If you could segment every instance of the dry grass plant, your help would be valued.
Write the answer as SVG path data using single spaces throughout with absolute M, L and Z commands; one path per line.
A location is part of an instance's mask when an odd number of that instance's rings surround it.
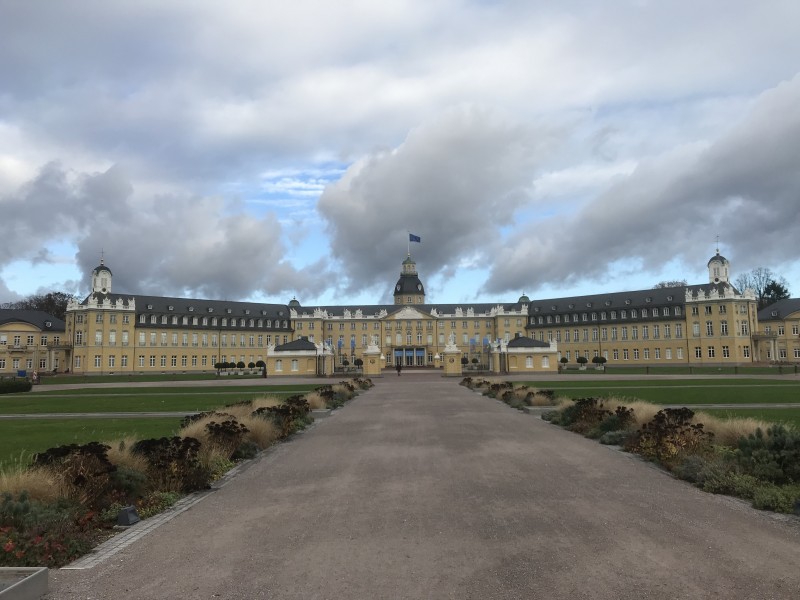
M 132 454 L 131 449 L 138 439 L 131 437 L 125 437 L 120 439 L 104 442 L 102 442 L 110 447 L 107 452 L 107 456 L 109 460 L 114 466 L 126 468 L 144 473 L 148 470 L 148 460 L 142 455 Z
M 259 417 L 246 416 L 238 420 L 249 430 L 244 439 L 251 441 L 261 449 L 265 449 L 275 443 L 280 438 L 280 431 L 273 423 L 263 418 Z
M 206 426 L 212 422 L 219 422 L 226 419 L 227 417 L 217 414 L 211 414 L 198 419 L 187 425 L 179 430 L 178 435 L 183 438 L 189 437 L 197 439 L 204 447 L 208 446 L 208 441 L 209 435 Z
M 696 412 L 692 423 L 702 423 L 705 431 L 709 431 L 714 434 L 713 443 L 733 447 L 737 447 L 739 439 L 755 433 L 758 428 L 765 432 L 772 424 L 762 420 L 748 417 L 720 417 L 701 412 Z
M 554 401 L 547 396 L 536 392 L 530 400 L 530 406 L 552 406 Z
M 349 390 L 344 384 L 333 384 L 332 389 L 335 393 L 344 395 L 345 397 L 349 399 L 353 397 L 354 393 Z
M 0 493 L 7 492 L 15 496 L 23 491 L 27 491 L 30 498 L 45 503 L 52 503 L 65 494 L 63 481 L 53 470 L 46 468 L 32 468 L 17 466 L 0 471 Z
M 317 392 L 311 392 L 306 395 L 306 399 L 309 405 L 312 410 L 319 410 L 327 408 L 327 405 L 325 399 L 322 395 Z
M 624 406 L 628 408 L 633 409 L 635 425 L 638 428 L 652 420 L 655 415 L 664 407 L 634 398 L 618 397 L 603 398 L 603 403 L 606 410 L 614 411 L 619 406 Z

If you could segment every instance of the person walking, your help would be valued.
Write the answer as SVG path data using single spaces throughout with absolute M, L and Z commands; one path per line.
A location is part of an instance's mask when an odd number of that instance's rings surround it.
M 397 374 L 399 377 L 402 369 L 402 366 L 400 362 L 397 362 L 396 367 Z

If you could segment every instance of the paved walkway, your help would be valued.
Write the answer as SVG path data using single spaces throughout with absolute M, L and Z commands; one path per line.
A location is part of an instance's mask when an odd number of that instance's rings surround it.
M 298 437 L 264 454 L 228 484 L 90 569 L 52 572 L 50 600 L 199 598 L 350 599 L 531 599 L 796 599 L 800 593 L 800 519 L 755 511 L 740 501 L 703 493 L 637 459 L 565 431 L 458 386 L 455 380 L 405 374 L 376 381 L 377 386 Z

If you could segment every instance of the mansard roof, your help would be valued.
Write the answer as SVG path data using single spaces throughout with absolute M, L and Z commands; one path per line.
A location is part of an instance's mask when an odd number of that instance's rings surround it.
M 800 298 L 791 298 L 778 301 L 766 307 L 758 312 L 758 318 L 759 322 L 764 321 L 770 321 L 783 320 L 795 313 L 800 313 Z
M 362 318 L 377 317 L 384 311 L 387 316 L 401 311 L 405 309 L 411 309 L 430 316 L 434 310 L 440 315 L 453 316 L 459 308 L 462 312 L 461 317 L 468 317 L 467 313 L 471 308 L 472 312 L 469 317 L 481 317 L 500 307 L 506 311 L 519 312 L 523 306 L 519 303 L 463 303 L 441 304 L 421 304 L 399 305 L 394 304 L 360 305 L 308 306 L 292 306 L 299 318 L 311 318 L 317 310 L 326 311 L 329 317 L 344 317 L 345 311 L 349 311 L 351 318 L 355 318 L 356 312 L 360 310 Z
M 17 322 L 26 323 L 35 326 L 43 332 L 64 332 L 67 324 L 62 320 L 46 312 L 37 310 L 15 309 L 0 309 L 0 325 Z
M 550 344 L 547 342 L 541 341 L 525 336 L 518 336 L 508 342 L 507 346 L 510 348 L 533 348 L 542 347 L 549 348 Z
M 685 286 L 671 287 L 577 296 L 549 299 L 533 300 L 529 305 L 529 314 L 579 313 L 584 312 L 637 308 L 646 308 L 658 306 L 682 305 L 685 301 Z M 697 286 L 686 286 L 690 288 L 704 288 L 713 287 L 713 283 Z
M 300 338 L 284 344 L 275 347 L 275 351 L 278 352 L 306 351 L 309 350 L 313 351 L 317 349 L 316 345 L 305 337 L 300 337 Z

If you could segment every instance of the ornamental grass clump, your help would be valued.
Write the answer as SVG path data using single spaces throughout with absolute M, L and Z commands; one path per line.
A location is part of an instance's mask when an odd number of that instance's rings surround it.
M 35 468 L 48 468 L 62 481 L 62 495 L 88 508 L 104 507 L 109 502 L 108 497 L 113 488 L 111 475 L 118 469 L 108 460 L 107 453 L 109 446 L 95 442 L 82 445 L 72 444 L 51 448 L 35 455 L 32 465 Z
M 762 420 L 748 417 L 734 417 L 724 418 L 697 411 L 694 418 L 694 422 L 703 424 L 705 429 L 714 434 L 714 443 L 735 448 L 738 444 L 740 439 L 755 434 L 758 429 L 765 431 L 770 427 L 770 423 Z
M 319 391 L 314 391 L 306 394 L 306 400 L 312 410 L 322 410 L 327 408 L 327 401 L 324 395 Z
M 0 471 L 0 493 L 8 493 L 15 497 L 24 491 L 31 500 L 46 503 L 55 502 L 62 494 L 62 481 L 51 468 L 42 468 L 24 467 L 20 465 Z

